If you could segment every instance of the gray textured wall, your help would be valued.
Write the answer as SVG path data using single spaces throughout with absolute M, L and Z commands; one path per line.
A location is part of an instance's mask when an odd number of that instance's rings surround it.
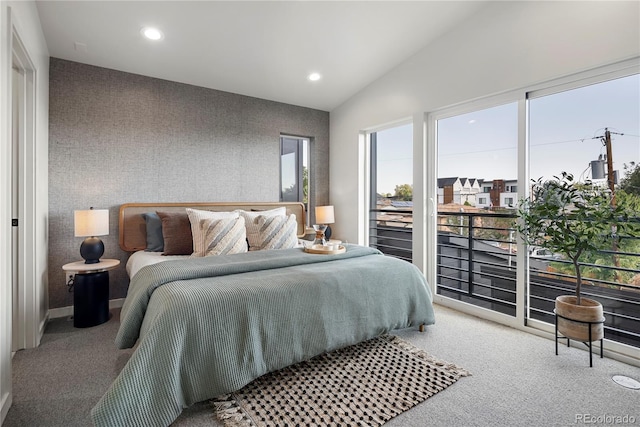
M 110 274 L 110 299 L 126 296 L 128 280 L 124 267 L 128 254 L 120 250 L 118 244 L 118 205 L 130 202 L 251 201 L 277 201 L 279 196 L 279 138 L 282 133 L 312 138 L 311 160 L 312 204 L 322 205 L 329 203 L 329 113 L 280 103 L 51 58 L 50 67 L 49 198 L 49 282 L 50 308 L 72 306 L 73 296 L 67 290 L 62 264 L 80 260 L 79 249 L 82 239 L 73 235 L 73 210 L 92 207 L 110 210 L 110 234 L 102 238 L 105 244 L 105 258 L 121 259 L 121 267 Z

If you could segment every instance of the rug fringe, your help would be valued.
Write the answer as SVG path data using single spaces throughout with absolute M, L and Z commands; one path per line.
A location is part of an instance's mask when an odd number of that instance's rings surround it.
M 471 376 L 471 373 L 467 370 L 452 363 L 449 363 L 434 357 L 424 350 L 417 348 L 412 344 L 395 335 L 383 335 L 379 337 L 409 352 L 414 355 L 443 368 L 455 375 L 459 377 L 464 377 Z
M 223 422 L 225 427 L 256 427 L 256 425 L 253 421 L 238 404 L 237 400 L 233 394 L 219 396 L 211 402 L 215 407 L 216 416 Z

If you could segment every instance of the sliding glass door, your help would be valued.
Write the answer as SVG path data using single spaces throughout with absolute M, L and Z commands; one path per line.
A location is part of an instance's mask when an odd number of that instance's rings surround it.
M 599 81 L 573 88 L 574 84 L 530 92 L 529 97 L 529 120 L 530 174 L 532 178 L 552 179 L 564 172 L 571 173 L 577 182 L 589 181 L 610 189 L 618 200 L 629 199 L 640 205 L 640 170 L 637 165 L 640 160 L 640 74 Z M 602 303 L 605 315 L 605 338 L 640 347 L 640 236 L 620 236 L 612 245 L 611 249 L 581 257 L 582 273 L 587 281 L 581 293 Z M 556 296 L 573 292 L 575 278 L 572 265 L 560 254 L 546 253 L 533 255 L 533 247 L 529 275 L 529 318 L 548 323 L 554 323 L 553 307 Z
M 511 316 L 516 316 L 516 248 L 513 227 L 517 196 L 517 149 L 518 141 L 517 124 L 518 105 L 515 101 L 505 104 L 439 119 L 437 123 L 437 252 L 437 292 L 441 295 Z
M 531 179 L 549 180 L 567 171 L 579 182 L 593 181 L 611 189 L 617 197 L 631 199 L 640 207 L 640 80 L 637 60 L 588 73 L 509 93 L 430 114 L 428 121 L 434 144 L 427 167 L 436 167 L 434 184 L 427 196 L 435 202 L 437 214 L 433 221 L 438 246 L 430 258 L 436 267 L 428 278 L 435 283 L 437 300 L 478 315 L 521 327 L 530 326 L 552 332 L 554 320 L 553 308 L 556 295 L 571 293 L 576 278 L 562 255 L 523 245 L 514 230 L 519 200 L 528 196 Z M 581 258 L 583 276 L 589 279 L 584 293 L 602 302 L 605 310 L 605 337 L 622 353 L 627 352 L 625 345 L 640 347 L 640 236 L 617 236 L 618 243 L 609 250 Z

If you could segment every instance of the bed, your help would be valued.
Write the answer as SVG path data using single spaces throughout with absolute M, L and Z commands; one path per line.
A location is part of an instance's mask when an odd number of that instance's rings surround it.
M 118 348 L 134 348 L 132 355 L 113 383 L 90 413 L 95 426 L 165 426 L 171 424 L 185 408 L 195 403 L 237 390 L 261 375 L 310 358 L 322 353 L 354 344 L 400 328 L 433 324 L 432 296 L 421 272 L 410 263 L 385 256 L 375 249 L 356 245 L 346 245 L 346 253 L 325 255 L 306 253 L 296 239 L 305 233 L 304 206 L 298 203 L 196 203 L 190 204 L 127 204 L 120 207 L 120 244 L 123 250 L 134 253 L 126 264 L 132 280 L 121 313 L 121 322 L 116 341 Z M 151 245 L 147 214 L 169 212 L 184 217 L 183 211 L 239 212 L 251 221 L 240 222 L 246 226 L 245 251 L 207 256 L 163 255 L 144 250 Z M 288 223 L 288 248 L 267 248 L 263 231 L 272 223 Z M 208 220 L 191 218 L 191 225 L 198 223 L 202 232 L 224 224 L 230 230 L 238 224 L 232 219 Z M 252 246 L 255 237 L 247 222 L 259 224 L 262 241 Z M 214 238 L 208 233 L 204 248 L 212 248 Z M 201 243 L 192 235 L 193 251 Z M 269 214 L 284 209 L 286 215 Z

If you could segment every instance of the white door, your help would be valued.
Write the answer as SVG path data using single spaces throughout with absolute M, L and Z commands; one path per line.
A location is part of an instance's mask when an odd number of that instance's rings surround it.
M 24 77 L 17 68 L 13 68 L 11 85 L 12 89 L 12 141 L 11 150 L 12 154 L 11 197 L 12 218 L 11 253 L 12 283 L 12 352 L 18 351 L 21 347 L 20 340 L 19 304 L 19 260 L 18 256 L 19 252 L 19 230 L 17 222 L 19 217 L 19 165 L 20 161 L 19 157 L 20 149 L 20 123 L 21 117 L 20 113 L 23 102 L 21 98 L 21 88 L 24 81 Z

